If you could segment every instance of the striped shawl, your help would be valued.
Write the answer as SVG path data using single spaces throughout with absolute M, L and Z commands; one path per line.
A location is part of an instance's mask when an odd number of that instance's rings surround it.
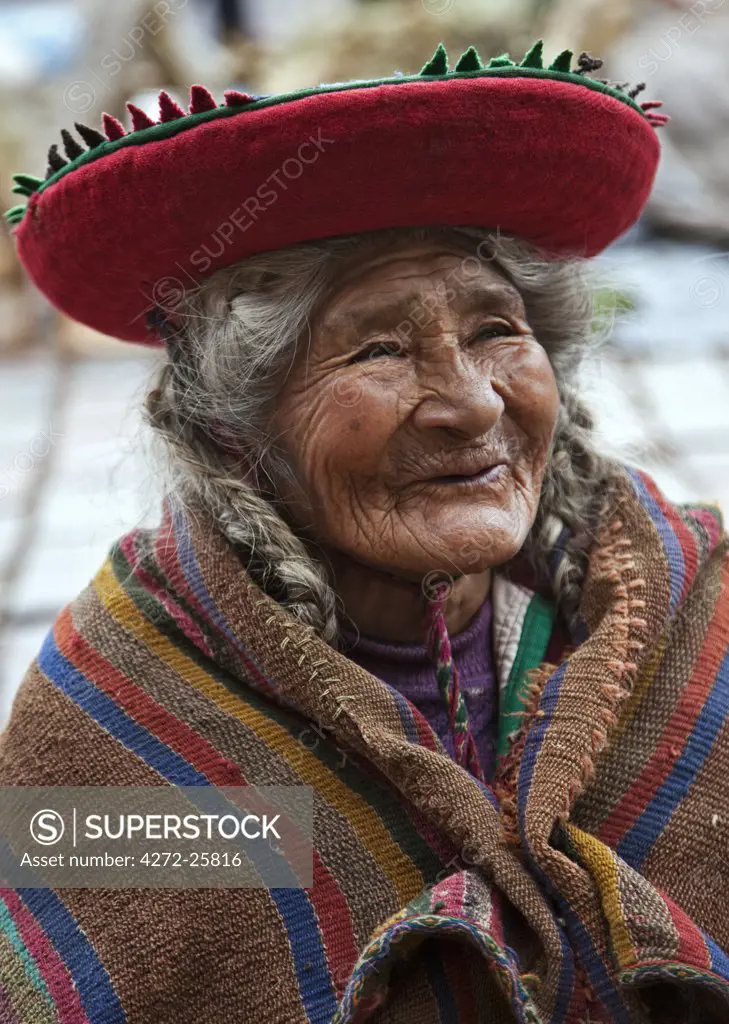
M 315 792 L 314 886 L 305 890 L 4 890 L 0 902 L 0 1023 L 5 1024 L 346 1024 L 473 1024 L 477 1022 L 728 1021 L 729 1014 L 729 593 L 726 588 L 728 542 L 715 509 L 671 506 L 647 477 L 633 472 L 607 505 L 591 556 L 578 619 L 561 653 L 549 600 L 500 575 L 494 580 L 494 646 L 501 693 L 500 758 L 494 786 L 483 786 L 448 757 L 425 719 L 406 699 L 322 641 L 253 583 L 234 554 L 203 516 L 167 515 L 158 531 L 134 531 L 120 540 L 91 584 L 59 617 L 21 687 L 0 746 L 0 785 L 311 785 Z

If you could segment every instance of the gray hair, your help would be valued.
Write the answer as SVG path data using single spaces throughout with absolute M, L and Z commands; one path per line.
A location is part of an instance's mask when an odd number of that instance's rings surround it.
M 424 227 L 386 230 L 308 242 L 258 255 L 217 272 L 185 296 L 174 312 L 180 330 L 168 341 L 164 362 L 146 402 L 147 416 L 165 456 L 169 501 L 203 507 L 239 554 L 252 578 L 271 596 L 333 645 L 339 634 L 339 603 L 325 570 L 290 525 L 276 493 L 276 480 L 295 479 L 268 426 L 279 389 L 302 339 L 307 337 L 311 316 L 346 265 L 405 240 L 416 242 L 447 237 L 464 249 L 464 271 L 469 259 L 493 260 L 521 292 L 531 329 L 550 357 L 561 400 L 551 453 L 542 488 L 538 512 L 523 549 L 540 575 L 546 576 L 547 561 L 565 524 L 572 532 L 554 582 L 555 596 L 568 617 L 576 610 L 586 565 L 586 548 L 596 529 L 601 501 L 623 471 L 615 460 L 597 451 L 592 420 L 579 395 L 578 372 L 584 356 L 599 337 L 591 285 L 584 260 L 550 258 L 522 240 L 475 228 Z

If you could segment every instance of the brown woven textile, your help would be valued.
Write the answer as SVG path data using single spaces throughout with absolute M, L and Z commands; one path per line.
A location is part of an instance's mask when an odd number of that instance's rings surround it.
M 5 890 L 6 943 L 0 943 L 0 1022 L 110 1022 L 198 1024 L 375 1021 L 380 1024 L 494 1021 L 591 1022 L 729 1020 L 729 711 L 727 541 L 711 510 L 673 508 L 646 477 L 634 473 L 611 503 L 592 553 L 571 655 L 537 672 L 522 734 L 500 768 L 494 794 L 448 757 L 425 720 L 381 682 L 323 642 L 253 584 L 226 543 L 203 517 L 168 516 L 159 531 L 137 531 L 120 541 L 93 583 L 60 617 L 22 686 L 0 745 L 0 785 L 196 784 L 306 784 L 315 787 L 315 885 L 310 891 Z

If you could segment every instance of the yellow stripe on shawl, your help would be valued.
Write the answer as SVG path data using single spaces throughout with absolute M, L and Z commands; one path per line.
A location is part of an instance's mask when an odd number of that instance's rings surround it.
M 604 843 L 569 822 L 565 825 L 572 841 L 585 865 L 589 870 L 598 889 L 603 909 L 610 925 L 612 942 L 621 968 L 634 963 L 637 955 L 623 916 L 618 879 L 618 866 L 612 852 Z
M 618 723 L 611 732 L 611 741 L 613 745 L 619 740 L 627 729 L 661 666 L 666 646 L 666 636 L 660 639 L 645 666 L 639 676 L 624 708 L 621 712 Z
M 377 814 L 324 764 L 293 737 L 285 728 L 250 706 L 219 683 L 194 661 L 188 657 L 140 613 L 115 576 L 111 562 L 108 558 L 93 581 L 94 588 L 109 614 L 187 682 L 228 714 L 236 718 L 249 728 L 273 750 L 291 763 L 295 754 L 296 772 L 304 784 L 311 785 L 348 821 L 367 850 L 373 855 L 393 884 L 402 903 L 406 903 L 421 891 L 425 883 L 422 874 L 392 838 Z

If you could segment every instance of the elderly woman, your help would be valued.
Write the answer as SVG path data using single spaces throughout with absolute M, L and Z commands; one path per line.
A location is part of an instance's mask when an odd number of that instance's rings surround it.
M 442 47 L 418 75 L 323 86 L 280 98 L 227 94 L 224 106 L 195 86 L 189 115 L 162 93 L 159 125 L 132 106 L 132 132 L 105 116 L 106 139 L 81 124 L 86 149 L 64 132 L 68 163 L 52 146 L 47 180 L 16 176 L 30 202 L 12 211 L 22 260 L 48 298 L 77 319 L 130 341 L 162 341 L 165 357 L 146 404 L 150 424 L 166 449 L 170 474 L 161 526 L 123 536 L 89 587 L 61 614 L 19 691 L 0 749 L 0 782 L 7 786 L 310 786 L 314 792 L 313 883 L 304 888 L 6 888 L 0 923 L 0 1019 L 4 1022 L 263 1022 L 267 1024 L 729 1021 L 729 710 L 727 544 L 716 509 L 671 506 L 647 477 L 599 454 L 576 384 L 576 371 L 596 327 L 585 262 L 637 219 L 656 171 L 658 114 L 631 91 L 587 77 L 600 62 L 566 52 L 545 68 L 538 43 L 519 65 L 502 56 L 485 67 L 472 49 L 450 70 Z

